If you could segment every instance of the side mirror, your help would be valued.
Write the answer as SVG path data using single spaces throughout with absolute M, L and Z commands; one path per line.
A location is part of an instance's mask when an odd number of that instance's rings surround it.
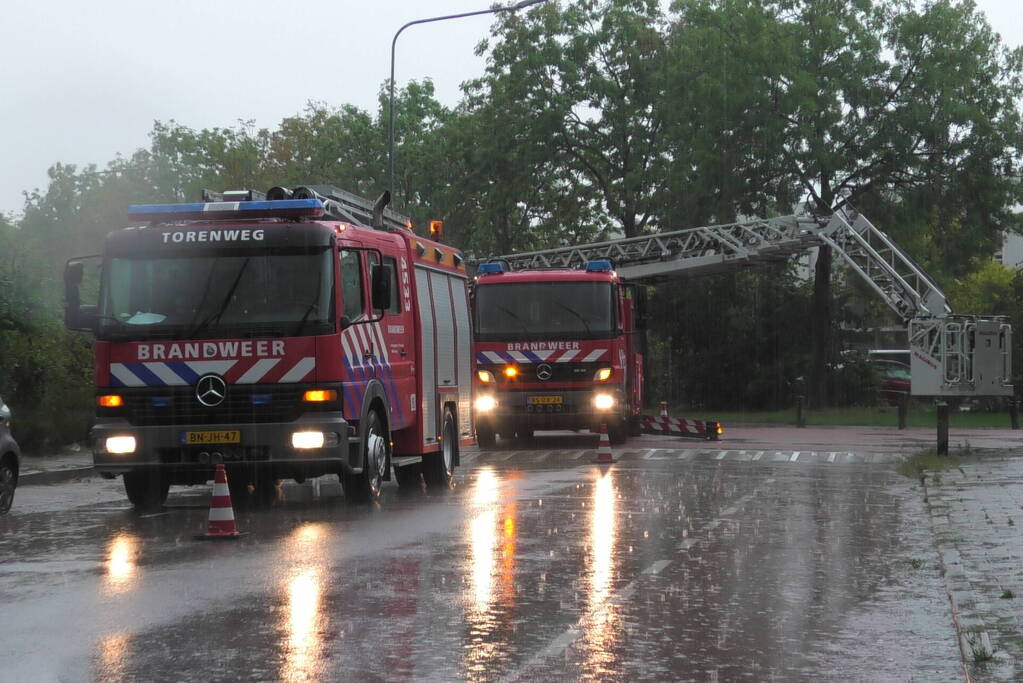
M 84 272 L 84 265 L 82 261 L 68 261 L 65 267 L 64 275 L 65 291 L 65 326 L 69 329 L 75 330 L 94 331 L 97 310 L 97 306 L 82 306 L 80 296 L 80 286 L 83 280 Z
M 391 304 L 391 277 L 392 279 L 391 265 L 374 264 L 371 268 L 371 294 L 373 309 L 381 311 L 389 309 Z

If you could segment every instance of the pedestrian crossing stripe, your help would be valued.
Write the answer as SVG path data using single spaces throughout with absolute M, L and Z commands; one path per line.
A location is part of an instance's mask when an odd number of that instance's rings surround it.
M 700 449 L 679 449 L 647 448 L 617 451 L 615 455 L 618 461 L 638 460 L 643 461 L 675 461 L 704 460 L 720 462 L 741 462 L 803 465 L 882 464 L 902 462 L 906 455 L 899 453 L 867 453 L 832 451 L 783 451 L 773 450 L 763 451 Z M 595 456 L 595 449 L 571 449 L 567 450 L 538 450 L 480 451 L 474 459 L 481 461 L 516 463 L 526 462 L 539 463 L 567 460 L 584 461 Z

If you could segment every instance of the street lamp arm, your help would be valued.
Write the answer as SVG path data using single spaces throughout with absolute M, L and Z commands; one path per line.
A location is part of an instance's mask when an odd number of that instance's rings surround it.
M 547 1 L 545 0 L 523 0 L 513 5 L 469 12 L 415 20 L 406 23 L 397 30 L 392 40 L 389 87 L 389 107 L 388 112 L 389 124 L 388 167 L 389 187 L 392 197 L 396 196 L 394 184 L 394 164 L 393 157 L 394 135 L 394 79 L 396 42 L 398 38 L 405 29 L 415 25 L 501 12 L 518 10 Z

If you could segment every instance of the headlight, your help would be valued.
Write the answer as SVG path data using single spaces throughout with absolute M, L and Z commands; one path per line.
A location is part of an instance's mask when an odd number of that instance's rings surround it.
M 302 432 L 294 432 L 292 435 L 292 446 L 297 449 L 309 449 L 322 448 L 324 444 L 324 433 L 320 431 L 306 431 Z
M 608 367 L 598 369 L 595 375 L 596 381 L 605 381 L 609 379 L 612 375 L 612 368 Z
M 609 394 L 600 393 L 595 395 L 593 399 L 593 405 L 598 410 L 608 410 L 614 407 L 615 403 L 615 397 Z
M 136 449 L 136 440 L 134 436 L 116 436 L 106 438 L 106 452 L 113 454 L 127 454 L 134 453 Z
M 481 396 L 476 399 L 475 407 L 478 412 L 488 412 L 493 410 L 497 404 L 496 400 L 491 396 Z
M 489 371 L 485 370 L 478 370 L 477 373 L 480 382 L 485 383 L 493 383 L 495 380 L 493 373 Z

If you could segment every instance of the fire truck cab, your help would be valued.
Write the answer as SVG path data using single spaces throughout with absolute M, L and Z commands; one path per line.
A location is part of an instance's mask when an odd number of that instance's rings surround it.
M 478 441 L 483 446 L 494 444 L 495 436 L 529 438 L 536 429 L 589 429 L 596 432 L 606 423 L 611 441 L 620 444 L 633 429 L 642 406 L 643 338 L 636 325 L 639 289 L 621 281 L 608 260 L 591 260 L 581 268 L 508 271 L 499 260 L 480 264 L 473 292 L 475 355 L 477 365 L 475 411 Z
M 205 193 L 203 203 L 134 205 L 127 211 L 135 226 L 109 233 L 101 260 L 97 305 L 82 306 L 83 260 L 70 260 L 65 272 L 67 326 L 95 334 L 96 421 L 91 433 L 95 469 L 106 476 L 122 475 L 129 500 L 140 509 L 162 504 L 171 484 L 205 484 L 217 463 L 225 464 L 236 505 L 249 496 L 266 503 L 275 498 L 279 479 L 338 474 L 347 499 L 375 499 L 393 470 L 399 485 L 446 487 L 459 460 L 459 446 L 474 443 L 471 416 L 471 343 L 465 267 L 457 250 L 413 234 L 409 220 L 387 209 L 385 194 L 376 204 L 331 186 L 310 186 L 296 189 L 273 188 L 268 192 Z

